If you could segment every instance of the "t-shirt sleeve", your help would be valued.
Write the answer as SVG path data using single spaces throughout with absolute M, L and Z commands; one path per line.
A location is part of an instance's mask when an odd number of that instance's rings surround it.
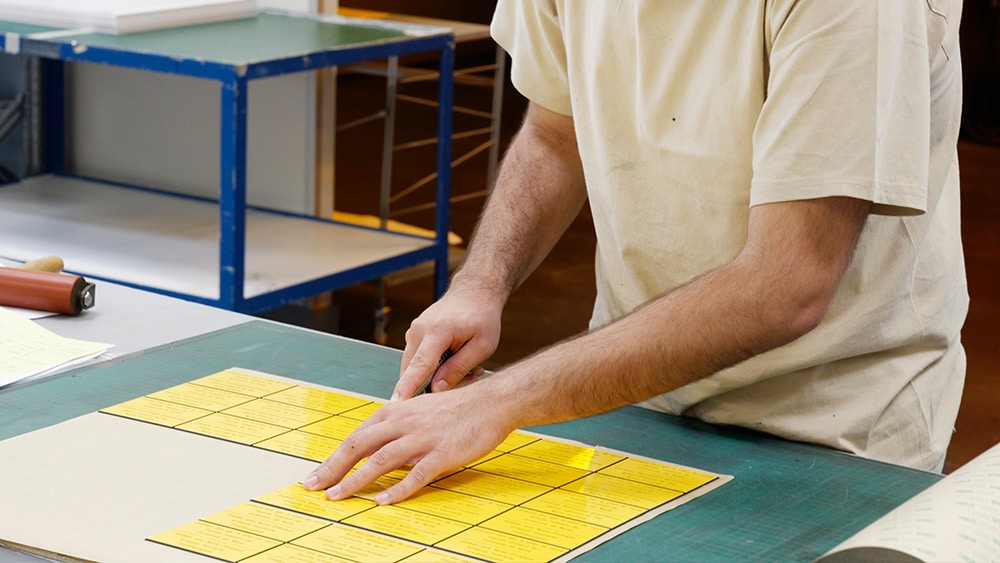
M 499 0 L 491 26 L 491 33 L 496 42 L 510 54 L 512 61 L 511 70 L 512 82 L 519 92 L 533 102 L 562 115 L 572 115 L 567 74 L 567 59 L 555 1 L 549 0 Z
M 914 215 L 927 211 L 931 102 L 929 60 L 933 48 L 935 16 L 926 3 L 894 0 L 851 0 L 832 2 L 777 0 L 769 4 L 764 48 L 768 64 L 766 100 L 756 124 L 753 141 L 753 176 L 750 205 L 833 196 L 846 196 L 873 201 L 875 214 Z

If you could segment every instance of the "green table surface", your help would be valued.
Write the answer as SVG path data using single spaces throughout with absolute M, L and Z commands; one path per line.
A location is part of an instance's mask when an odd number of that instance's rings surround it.
M 245 65 L 263 61 L 282 60 L 335 49 L 411 39 L 404 29 L 342 20 L 261 13 L 255 17 L 118 35 L 97 33 L 67 33 L 46 39 L 54 43 L 101 47 L 133 53 L 149 53 L 186 60 L 198 60 L 230 65 Z M 0 21 L 0 34 L 13 33 L 24 35 L 48 31 L 53 29 L 4 21 Z M 441 34 L 447 34 L 448 30 L 442 29 Z
M 628 406 L 603 415 L 530 430 L 734 476 L 734 480 L 719 489 L 637 527 L 577 558 L 581 561 L 810 561 L 939 479 L 939 475 L 863 459 L 817 447 L 732 428 L 717 426 Z M 285 325 L 257 320 L 46 379 L 0 390 L 0 439 L 9 438 L 234 366 L 247 368 L 374 396 L 387 398 L 398 373 L 399 351 Z

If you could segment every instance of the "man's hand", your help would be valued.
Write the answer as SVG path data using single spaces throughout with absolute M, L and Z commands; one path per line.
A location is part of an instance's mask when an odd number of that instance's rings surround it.
M 406 345 L 403 353 L 399 379 L 392 395 L 393 400 L 410 398 L 424 382 L 432 375 L 445 351 L 450 350 L 452 354 L 441 366 L 431 383 L 431 390 L 437 392 L 455 387 L 461 380 L 496 350 L 499 340 L 503 302 L 486 292 L 453 288 L 414 320 L 406 334 Z
M 452 353 L 431 382 L 431 391 L 451 390 L 473 369 L 494 352 L 499 341 L 502 308 L 509 296 L 541 262 L 579 213 L 586 199 L 586 189 L 572 118 L 557 114 L 535 104 L 530 104 L 521 130 L 511 143 L 465 257 L 465 262 L 455 275 L 446 294 L 413 322 L 407 333 L 400 378 L 393 393 L 393 400 L 409 398 L 432 374 L 446 350 Z
M 377 411 L 363 423 L 319 466 L 303 482 L 306 489 L 313 490 L 327 489 L 327 497 L 334 500 L 350 497 L 383 475 L 408 464 L 413 465 L 404 479 L 374 497 L 377 504 L 390 504 L 402 501 L 443 473 L 477 460 L 488 454 L 513 430 L 502 423 L 502 409 L 496 408 L 489 397 L 478 394 L 474 385 L 441 394 L 423 395 L 410 400 L 391 402 Z M 355 471 L 348 474 L 357 463 L 367 457 L 367 461 Z

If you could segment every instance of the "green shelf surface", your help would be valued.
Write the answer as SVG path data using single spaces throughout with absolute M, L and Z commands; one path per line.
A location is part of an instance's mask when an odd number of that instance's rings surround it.
M 186 60 L 196 60 L 228 65 L 246 65 L 266 61 L 282 60 L 331 50 L 413 39 L 404 29 L 350 22 L 345 20 L 290 16 L 262 13 L 255 17 L 118 35 L 98 33 L 61 34 L 46 40 L 58 43 L 74 45 L 79 48 L 100 47 L 131 53 L 146 53 Z M 48 31 L 53 29 L 0 21 L 0 33 L 17 33 L 23 35 Z

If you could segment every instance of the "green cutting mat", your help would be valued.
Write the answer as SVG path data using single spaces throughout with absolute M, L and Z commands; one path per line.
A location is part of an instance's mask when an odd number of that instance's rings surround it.
M 810 561 L 942 477 L 934 474 L 861 459 L 828 450 L 736 429 L 714 426 L 630 406 L 596 417 L 531 430 L 734 476 L 734 480 L 718 490 L 640 526 L 581 556 L 578 561 Z M 400 351 L 264 321 L 254 321 L 115 361 L 0 391 L 0 439 L 18 435 L 234 366 L 242 367 L 385 398 L 389 395 L 398 372 Z

